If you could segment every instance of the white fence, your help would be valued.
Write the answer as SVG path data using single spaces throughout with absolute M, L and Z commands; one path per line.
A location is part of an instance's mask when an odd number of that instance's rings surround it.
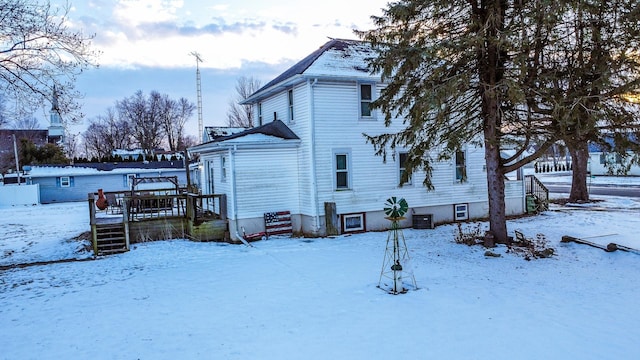
M 0 206 L 25 205 L 31 205 L 40 204 L 40 199 L 39 184 L 34 184 L 32 185 L 10 185 L 0 186 Z

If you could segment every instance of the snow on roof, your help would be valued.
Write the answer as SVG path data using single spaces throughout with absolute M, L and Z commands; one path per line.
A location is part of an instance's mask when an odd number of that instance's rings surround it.
M 245 136 L 234 138 L 224 141 L 230 143 L 239 143 L 262 142 L 281 142 L 283 139 L 279 137 L 258 133 L 253 134 L 249 134 Z
M 247 128 L 241 127 L 232 127 L 210 126 L 206 126 L 204 131 L 209 137 L 206 141 L 217 139 L 217 138 L 229 136 L 247 130 Z
M 256 102 L 264 96 L 268 96 L 271 91 L 280 84 L 298 75 L 303 75 L 313 77 L 350 77 L 348 78 L 379 77 L 370 73 L 368 68 L 367 59 L 376 55 L 369 43 L 357 40 L 332 39 L 312 53 L 272 80 L 241 103 L 251 103 Z
M 369 43 L 352 40 L 331 40 L 331 45 L 304 71 L 304 75 L 319 76 L 350 77 L 365 77 L 372 76 L 367 63 L 367 59 L 376 56 Z
M 106 175 L 107 174 L 121 174 L 144 173 L 151 173 L 177 171 L 184 171 L 184 169 L 170 168 L 151 168 L 147 169 L 143 168 L 118 168 L 108 171 L 104 171 L 93 168 L 85 167 L 75 167 L 71 166 L 59 167 L 48 166 L 44 167 L 36 166 L 32 166 L 30 171 L 25 175 L 33 177 L 68 176 Z

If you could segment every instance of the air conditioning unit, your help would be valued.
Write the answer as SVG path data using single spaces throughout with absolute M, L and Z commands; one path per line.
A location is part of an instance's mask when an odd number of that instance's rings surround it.
M 413 228 L 416 229 L 434 229 L 435 225 L 433 221 L 433 214 L 413 214 L 412 217 Z

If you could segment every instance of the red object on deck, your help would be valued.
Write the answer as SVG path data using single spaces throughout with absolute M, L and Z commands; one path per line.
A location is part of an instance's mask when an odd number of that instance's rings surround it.
M 98 198 L 96 202 L 96 207 L 101 210 L 103 210 L 107 208 L 108 204 L 103 192 L 103 189 L 98 189 Z

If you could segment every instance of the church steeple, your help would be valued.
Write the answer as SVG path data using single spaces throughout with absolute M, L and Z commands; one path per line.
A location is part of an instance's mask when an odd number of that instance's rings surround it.
M 56 90 L 56 86 L 54 84 L 53 89 L 53 93 L 52 106 L 51 110 L 54 110 L 59 111 L 58 102 L 58 95 Z
M 58 103 L 58 96 L 57 91 L 55 85 L 53 87 L 52 102 L 52 106 L 50 112 L 50 120 L 51 126 L 61 126 L 60 111 Z
M 64 140 L 64 127 L 61 120 L 60 111 L 58 101 L 58 96 L 57 91 L 55 85 L 53 87 L 52 101 L 51 99 L 52 106 L 50 112 L 50 124 L 48 130 L 48 142 L 53 143 L 57 143 L 61 144 Z

